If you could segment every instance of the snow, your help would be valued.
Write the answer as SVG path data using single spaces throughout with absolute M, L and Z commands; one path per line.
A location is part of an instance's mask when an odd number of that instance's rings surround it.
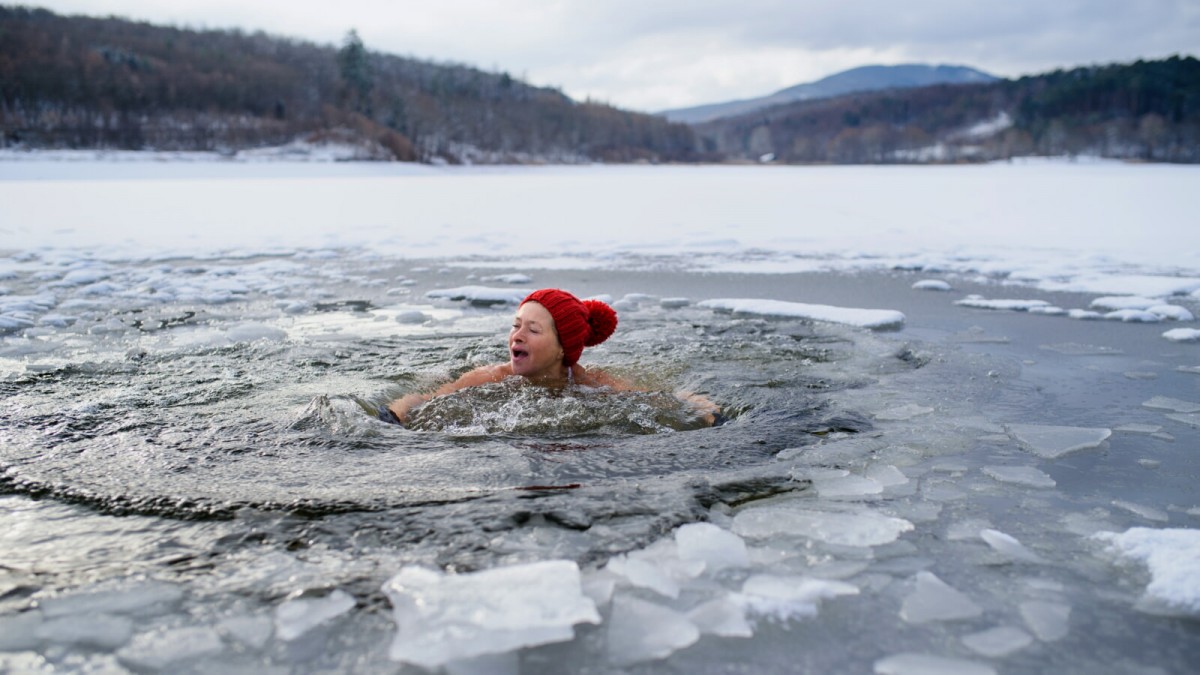
M 1032 309 L 1049 307 L 1050 303 L 1042 300 L 998 299 L 989 300 L 977 295 L 971 295 L 956 302 L 957 305 L 981 309 L 1007 310 L 1018 311 L 1031 311 Z
M 990 300 L 976 295 L 959 301 L 966 306 L 1126 321 L 1193 321 L 1192 311 L 1172 300 L 1200 291 L 1200 242 L 1186 197 L 1196 174 L 1195 167 L 1032 161 L 964 167 L 658 167 L 612 166 L 534 167 L 437 167 L 345 161 L 344 148 L 299 145 L 227 159 L 203 153 L 0 153 L 0 225 L 16 254 L 0 263 L 0 279 L 31 269 L 48 282 L 38 296 L 0 295 L 0 335 L 71 325 L 93 299 L 95 312 L 108 297 L 136 298 L 151 305 L 166 300 L 215 306 L 253 293 L 309 288 L 297 279 L 298 260 L 351 256 L 472 259 L 480 263 L 519 260 L 523 268 L 632 269 L 670 264 L 697 271 L 750 273 L 903 268 L 998 279 L 1043 290 L 1100 294 L 1092 308 L 1059 308 L 1040 300 Z M 665 309 L 694 305 L 749 315 L 798 317 L 878 329 L 900 329 L 906 319 L 897 309 L 864 309 L 758 299 L 661 299 Z M 481 306 L 518 303 L 524 294 L 509 288 L 468 286 L 435 290 L 431 299 L 457 299 Z M 173 268 L 171 260 L 234 256 L 248 264 L 195 272 Z M 479 278 L 508 285 L 532 283 L 530 274 L 506 272 Z M 288 314 L 310 313 L 314 298 L 287 298 L 281 307 Z M 1200 342 L 1200 331 L 1175 328 L 1162 337 L 1179 342 Z M 822 226 L 795 231 L 797 202 Z M 950 290 L 949 280 L 924 279 L 913 288 Z M 128 261 L 158 262 L 134 272 Z M 921 198 L 936 184 L 940 200 Z M 178 209 L 184 203 L 205 203 L 206 209 Z M 872 199 L 847 199 L 848 194 L 872 194 Z M 754 203 L 755 209 L 733 209 L 734 204 Z M 633 293 L 616 304 L 640 302 Z
M 951 284 L 945 280 L 935 279 L 926 279 L 913 283 L 912 288 L 916 290 L 939 291 L 949 291 L 953 290 Z
M 472 304 L 484 306 L 498 304 L 518 305 L 529 293 L 529 291 L 480 286 L 463 286 L 453 288 L 428 291 L 425 296 L 435 299 L 446 299 L 454 301 L 467 301 Z
M 1150 581 L 1145 590 L 1145 597 L 1140 607 L 1147 611 L 1196 617 L 1200 617 L 1200 530 L 1180 528 L 1157 529 L 1136 527 L 1127 530 L 1123 533 L 1103 532 L 1095 534 L 1094 538 L 1106 544 L 1106 551 L 1117 559 L 1131 562 L 1144 567 L 1149 572 Z
M 1173 342 L 1200 342 L 1200 329 L 1181 328 L 1177 328 L 1166 331 L 1162 335 L 1164 338 Z
M 574 625 L 580 623 L 601 623 L 593 600 L 583 595 L 579 568 L 573 561 L 551 560 L 460 574 L 447 574 L 416 566 L 405 566 L 382 588 L 391 601 L 398 630 L 389 652 L 391 659 L 433 669 L 453 661 L 509 652 L 517 648 L 571 640 L 574 636 Z
M 764 299 L 711 299 L 700 302 L 698 306 L 737 315 L 750 315 L 797 318 L 843 324 L 879 330 L 900 328 L 905 320 L 904 314 L 894 310 L 845 308 L 825 305 L 801 303 Z

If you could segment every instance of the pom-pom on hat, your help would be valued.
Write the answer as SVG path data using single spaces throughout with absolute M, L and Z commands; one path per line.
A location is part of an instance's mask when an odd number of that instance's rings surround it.
M 568 366 L 574 365 L 580 358 L 583 348 L 597 345 L 605 341 L 615 331 L 618 321 L 615 310 L 606 303 L 596 300 L 581 300 L 568 292 L 557 289 L 541 289 L 528 295 L 521 303 L 536 302 L 546 308 L 552 315 L 559 340 L 564 352 L 564 363 Z

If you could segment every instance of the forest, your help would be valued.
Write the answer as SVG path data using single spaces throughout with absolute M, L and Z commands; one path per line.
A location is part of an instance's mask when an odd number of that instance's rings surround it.
M 688 126 L 594 102 L 574 102 L 558 90 L 527 85 L 506 73 L 487 72 L 464 65 L 435 63 L 370 51 L 352 30 L 339 48 L 238 30 L 186 30 L 114 18 L 66 17 L 41 9 L 0 6 L 0 146 L 231 151 L 244 148 L 283 144 L 298 138 L 359 143 L 376 158 L 409 161 L 488 162 L 685 161 L 693 157 L 696 139 Z
M 255 32 L 183 29 L 107 17 L 62 16 L 44 9 L 0 6 L 0 148 L 204 150 L 224 153 L 301 141 L 352 144 L 370 159 L 459 163 L 699 162 L 850 163 L 937 163 L 990 161 L 1023 156 L 1096 156 L 1140 161 L 1200 162 L 1200 61 L 1190 56 L 1068 69 L 1011 80 L 876 91 L 785 104 L 691 126 L 591 101 L 576 102 L 555 88 L 532 86 L 506 73 L 374 52 L 350 29 L 341 45 L 321 45 Z
M 879 163 L 991 161 L 1023 156 L 1092 156 L 1132 160 L 1193 163 L 1200 161 L 1200 62 L 1194 57 L 1178 57 L 1123 65 L 1091 66 L 983 84 L 960 84 L 865 93 L 782 105 L 695 126 L 704 153 L 747 160 L 760 159 L 790 163 Z

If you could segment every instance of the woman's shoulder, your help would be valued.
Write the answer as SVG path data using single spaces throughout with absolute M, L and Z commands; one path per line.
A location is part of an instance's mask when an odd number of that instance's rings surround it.
M 572 375 L 575 382 L 581 385 L 595 387 L 605 387 L 617 390 L 630 390 L 635 388 L 632 384 L 599 368 L 586 368 L 577 364 L 572 367 Z
M 460 376 L 455 383 L 464 386 L 474 386 L 494 382 L 498 382 L 513 375 L 510 364 L 505 363 L 478 367 Z

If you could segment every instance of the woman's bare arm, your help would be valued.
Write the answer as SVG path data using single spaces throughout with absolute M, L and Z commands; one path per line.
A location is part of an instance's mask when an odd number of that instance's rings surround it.
M 408 421 L 409 413 L 415 408 L 434 398 L 446 395 L 462 389 L 502 380 L 512 372 L 506 372 L 506 365 L 480 367 L 464 374 L 454 381 L 444 384 L 431 392 L 419 393 L 410 393 L 390 403 L 387 408 L 405 425 Z

